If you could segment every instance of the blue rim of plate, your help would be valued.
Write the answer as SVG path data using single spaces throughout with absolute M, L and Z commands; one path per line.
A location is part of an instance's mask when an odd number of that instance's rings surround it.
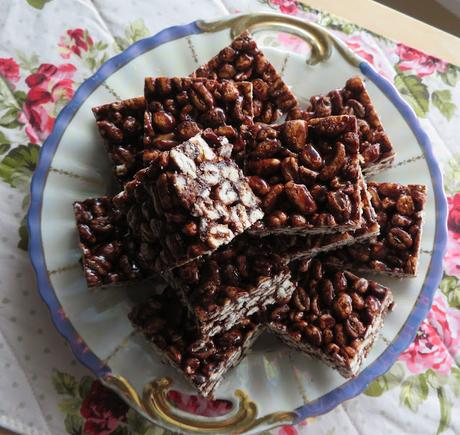
M 31 182 L 31 202 L 28 213 L 29 253 L 36 275 L 39 292 L 41 297 L 48 307 L 55 327 L 69 344 L 76 358 L 99 378 L 112 372 L 86 345 L 65 315 L 49 279 L 42 246 L 41 221 L 42 200 L 50 165 L 63 133 L 77 111 L 90 94 L 106 80 L 115 71 L 138 56 L 164 43 L 193 34 L 204 33 L 198 25 L 198 20 L 186 25 L 169 27 L 150 37 L 136 42 L 124 51 L 105 62 L 94 75 L 84 81 L 75 93 L 73 98 L 58 115 L 52 132 L 41 148 L 39 161 Z M 362 61 L 359 66 L 362 73 L 366 76 L 386 95 L 399 111 L 412 130 L 423 150 L 429 169 L 434 188 L 436 212 L 436 230 L 432 258 L 422 290 L 414 307 L 397 337 L 376 361 L 360 373 L 357 377 L 319 398 L 294 410 L 297 415 L 294 425 L 306 418 L 326 413 L 344 401 L 354 397 L 363 391 L 372 380 L 388 371 L 402 352 L 412 343 L 420 324 L 426 316 L 431 306 L 433 297 L 443 274 L 443 258 L 447 243 L 447 202 L 443 189 L 442 176 L 428 136 L 423 130 L 413 110 L 402 98 L 392 84 L 378 73 L 369 63 Z

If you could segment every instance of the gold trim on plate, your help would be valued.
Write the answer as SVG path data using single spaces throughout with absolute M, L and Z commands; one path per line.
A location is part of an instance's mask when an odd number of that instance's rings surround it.
M 155 421 L 161 421 L 165 422 L 181 431 L 200 433 L 211 433 L 240 434 L 264 425 L 271 425 L 291 424 L 297 416 L 294 412 L 276 412 L 257 418 L 258 412 L 257 406 L 243 390 L 236 390 L 235 395 L 237 402 L 236 408 L 228 417 L 207 419 L 183 412 L 179 414 L 167 399 L 167 393 L 173 383 L 170 378 L 161 378 L 154 380 L 145 386 L 141 398 L 137 392 L 123 376 L 110 374 L 103 378 L 104 383 L 120 392 L 128 402 L 135 405 L 138 411 L 147 415 Z

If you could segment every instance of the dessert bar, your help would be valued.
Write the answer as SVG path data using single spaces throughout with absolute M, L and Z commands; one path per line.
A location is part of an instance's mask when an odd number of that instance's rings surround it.
M 255 319 L 249 318 L 242 319 L 238 326 L 209 338 L 202 338 L 194 329 L 187 318 L 187 311 L 178 301 L 175 291 L 167 288 L 164 293 L 134 307 L 130 313 L 129 318 L 137 330 L 142 332 L 153 348 L 164 360 L 180 371 L 187 381 L 199 391 L 203 396 L 212 397 L 214 391 L 227 371 L 238 364 L 246 351 L 262 330 L 261 326 Z
M 344 378 L 356 375 L 383 325 L 383 321 L 387 313 L 393 306 L 393 298 L 390 289 L 375 282 L 362 278 L 315 258 L 300 262 L 297 271 L 298 286 L 290 300 L 271 308 L 268 314 L 268 328 L 290 346 L 320 360 L 338 371 Z
M 289 297 L 294 290 L 294 286 L 290 280 L 291 275 L 289 269 L 282 258 L 258 246 L 257 241 L 250 238 L 245 235 L 240 235 L 231 243 L 222 247 L 211 255 L 172 270 L 165 277 L 175 288 L 179 289 L 182 301 L 187 305 L 196 323 L 198 329 L 202 335 L 212 335 L 231 328 L 242 320 L 266 306 Z
M 239 127 L 244 124 L 252 124 L 253 116 L 252 84 L 248 82 L 235 82 L 227 80 L 220 81 L 208 79 L 152 77 L 145 79 L 145 88 L 144 92 L 146 107 L 144 122 L 144 151 L 143 156 L 145 163 L 153 160 L 159 151 L 168 150 L 199 133 L 206 128 L 212 128 L 217 135 L 226 137 L 234 146 L 234 151 L 236 158 L 243 147 L 243 143 L 239 133 Z
M 101 197 L 75 202 L 73 207 L 79 238 L 79 245 L 82 252 L 82 263 L 84 274 L 88 287 L 95 287 L 135 280 L 149 275 L 136 260 L 138 247 L 129 235 L 129 230 L 125 218 L 113 204 L 110 197 Z
M 423 212 L 426 200 L 426 185 L 403 185 L 396 183 L 380 183 L 370 182 L 367 187 L 371 197 L 371 201 L 377 215 L 377 219 L 380 226 L 380 235 L 364 243 L 357 244 L 335 251 L 328 257 L 328 261 L 354 271 L 381 273 L 397 277 L 409 277 L 417 275 L 423 222 Z
M 360 193 L 362 205 L 362 209 L 361 224 L 358 230 L 341 233 L 329 234 L 314 234 L 306 236 L 292 236 L 278 235 L 268 236 L 260 240 L 266 248 L 281 256 L 287 262 L 289 262 L 303 258 L 309 258 L 323 252 L 334 251 L 341 247 L 363 242 L 379 234 L 379 225 L 378 225 L 375 212 L 370 202 L 366 187 L 363 181 Z
M 225 158 L 213 151 L 204 136 L 198 135 L 168 151 L 161 152 L 148 168 L 142 169 L 135 176 L 114 199 L 115 204 L 127 215 L 127 221 L 134 236 L 144 242 L 156 245 L 159 241 L 161 245 L 160 261 L 165 268 L 175 267 L 214 251 L 220 246 L 229 242 L 263 216 L 257 200 L 240 169 L 233 161 Z M 228 141 L 223 137 L 220 148 L 213 144 L 216 150 L 227 149 Z
M 105 142 L 109 157 L 112 164 L 115 177 L 121 186 L 133 178 L 134 174 L 143 167 L 143 163 L 142 152 L 144 148 L 143 141 L 143 127 L 145 108 L 145 101 L 143 97 L 139 97 L 94 107 L 92 110 L 95 117 L 98 129 Z
M 392 164 L 395 154 L 393 146 L 385 131 L 363 81 L 360 77 L 353 77 L 347 81 L 344 88 L 334 90 L 325 95 L 311 96 L 309 104 L 304 111 L 299 107 L 292 110 L 288 115 L 288 119 L 302 119 L 306 120 L 334 115 L 353 115 L 357 117 L 360 137 L 360 157 L 364 175 L 379 172 Z
M 199 68 L 192 75 L 196 77 L 204 77 L 214 79 L 228 79 L 236 81 L 252 81 L 254 97 L 254 120 L 259 122 L 272 123 L 278 119 L 281 115 L 298 105 L 296 98 L 283 81 L 280 75 L 258 47 L 247 30 L 241 34 L 227 47 L 223 49 L 207 63 Z
M 361 215 L 360 185 L 362 178 L 358 156 L 359 143 L 356 120 L 354 116 L 343 115 L 316 119 L 308 121 L 296 120 L 275 126 L 256 124 L 245 133 L 248 137 L 244 171 L 255 194 L 261 199 L 264 218 L 251 228 L 251 233 L 263 236 L 271 234 L 304 235 L 315 233 L 328 233 L 349 231 L 359 228 Z

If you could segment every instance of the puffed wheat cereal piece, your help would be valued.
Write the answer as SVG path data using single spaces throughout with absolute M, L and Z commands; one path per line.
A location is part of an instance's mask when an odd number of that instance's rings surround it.
M 335 369 L 346 378 L 356 375 L 377 337 L 383 325 L 383 321 L 388 311 L 392 309 L 394 303 L 391 291 L 377 282 L 358 277 L 350 272 L 326 263 L 317 258 L 302 261 L 295 266 L 298 285 L 290 300 L 272 307 L 268 315 L 268 328 L 288 345 L 317 359 Z

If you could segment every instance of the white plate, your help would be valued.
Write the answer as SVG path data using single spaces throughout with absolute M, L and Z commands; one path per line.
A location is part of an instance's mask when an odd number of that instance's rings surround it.
M 390 368 L 397 357 L 411 342 L 419 324 L 428 311 L 434 291 L 440 279 L 442 255 L 446 238 L 445 220 L 446 205 L 439 168 L 433 156 L 431 147 L 414 114 L 391 84 L 377 74 L 371 66 L 353 54 L 324 29 L 291 17 L 269 14 L 255 14 L 227 18 L 210 23 L 195 22 L 188 25 L 169 28 L 152 37 L 137 42 L 121 54 L 111 59 L 78 89 L 73 99 L 58 117 L 53 132 L 42 148 L 39 165 L 32 182 L 32 203 L 29 214 L 30 251 L 42 296 L 49 307 L 56 326 L 69 342 L 78 359 L 152 421 L 175 431 L 216 432 L 258 431 L 281 424 L 300 421 L 306 417 L 323 413 L 363 390 L 369 382 Z M 304 57 L 270 48 L 263 50 L 299 99 L 341 87 L 350 76 L 360 74 L 366 77 L 368 90 L 396 149 L 397 157 L 394 167 L 379 175 L 377 179 L 428 186 L 428 197 L 418 278 L 401 280 L 378 278 L 393 289 L 398 308 L 388 316 L 380 338 L 373 347 L 359 376 L 347 381 L 326 366 L 287 348 L 269 336 L 263 336 L 239 366 L 227 374 L 215 396 L 234 401 L 235 407 L 231 414 L 217 418 L 198 417 L 175 410 L 164 396 L 169 386 L 164 377 L 173 379 L 174 390 L 192 392 L 177 374 L 150 352 L 145 341 L 134 333 L 126 315 L 134 303 L 125 287 L 95 293 L 87 288 L 78 261 L 80 255 L 72 208 L 73 201 L 108 194 L 111 177 L 109 163 L 97 132 L 91 108 L 110 101 L 142 95 L 145 75 L 186 76 L 229 43 L 234 35 L 248 27 L 253 30 L 286 28 L 310 41 L 313 50 L 307 63 Z M 235 396 L 237 389 L 244 390 Z

